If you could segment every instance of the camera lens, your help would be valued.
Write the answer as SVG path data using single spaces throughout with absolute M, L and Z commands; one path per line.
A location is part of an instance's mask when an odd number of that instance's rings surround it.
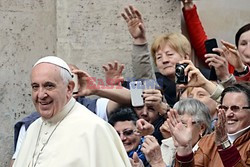
M 176 69 L 176 74 L 178 75 L 182 75 L 184 73 L 184 69 L 183 66 L 178 66 Z

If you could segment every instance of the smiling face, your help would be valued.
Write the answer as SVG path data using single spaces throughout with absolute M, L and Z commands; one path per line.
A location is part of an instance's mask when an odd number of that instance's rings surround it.
M 63 82 L 63 79 L 60 74 L 60 67 L 57 66 L 52 64 L 46 63 L 42 63 L 33 67 L 31 75 L 32 97 L 33 102 L 37 110 L 43 118 L 47 119 L 51 118 L 59 112 L 60 112 L 65 105 L 69 100 L 72 95 L 72 91 L 74 86 L 74 82 L 73 85 L 71 80 L 69 84 L 65 84 L 65 82 Z
M 226 120 L 227 118 L 226 124 L 229 135 L 237 132 L 249 126 L 250 124 L 250 109 L 242 109 L 237 112 L 234 112 L 230 110 L 232 109 L 228 109 L 226 112 Z M 231 106 L 235 105 L 241 107 L 248 107 L 248 103 L 246 95 L 244 93 L 234 92 L 228 92 L 230 93 L 226 93 L 221 104 L 227 106 Z
M 241 56 L 243 63 L 246 64 L 250 65 L 250 30 L 248 31 L 247 31 L 241 34 L 240 38 L 239 39 L 238 46 L 238 50 Z
M 134 121 L 119 121 L 115 123 L 114 127 L 117 132 L 119 135 L 125 148 L 126 152 L 128 152 L 136 149 L 138 146 L 140 142 L 141 136 L 137 135 L 135 135 L 133 131 L 137 128 L 133 122 Z

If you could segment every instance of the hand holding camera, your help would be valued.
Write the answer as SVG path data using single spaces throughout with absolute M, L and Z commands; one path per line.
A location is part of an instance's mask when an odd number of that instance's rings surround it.
M 82 70 L 74 69 L 76 70 L 72 70 L 72 73 L 77 74 L 75 75 L 79 77 L 75 77 L 76 80 L 76 78 L 78 79 L 77 82 L 78 88 L 77 92 L 74 93 L 74 97 L 85 96 L 91 95 L 95 94 L 98 88 L 98 87 L 94 79 L 86 72 Z M 76 81 L 74 81 L 75 83 L 76 85 Z
M 203 75 L 198 68 L 196 68 L 190 60 L 184 60 L 180 62 L 176 66 L 176 83 L 179 84 L 179 87 L 190 87 L 188 86 L 197 87 L 202 87 L 208 82 L 209 82 Z
M 188 77 L 185 73 L 185 68 L 189 65 L 186 63 L 181 64 L 177 63 L 176 66 L 176 74 L 175 72 L 176 78 L 176 83 L 179 84 L 187 84 L 188 82 Z

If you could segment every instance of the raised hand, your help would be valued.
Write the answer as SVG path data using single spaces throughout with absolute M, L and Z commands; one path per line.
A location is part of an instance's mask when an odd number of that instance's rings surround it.
M 134 42 L 138 44 L 147 42 L 146 41 L 145 28 L 142 17 L 139 11 L 131 5 L 129 5 L 129 7 L 124 8 L 125 12 L 126 13 L 121 13 L 122 16 L 127 23 L 128 29 L 131 35 L 134 39 Z
M 182 0 L 183 5 L 186 10 L 191 9 L 193 8 L 194 4 L 193 5 L 193 0 Z
M 218 111 L 218 119 L 215 124 L 215 142 L 218 146 L 219 145 L 228 139 L 226 125 L 225 127 L 226 122 L 226 118 L 225 111 L 224 109 L 217 109 Z
M 188 65 L 185 69 L 185 75 L 188 75 L 188 84 L 186 85 L 181 85 L 179 86 L 186 87 L 199 87 L 204 85 L 207 81 L 207 80 L 199 70 L 200 69 L 196 68 L 192 62 L 193 61 L 188 60 L 184 60 L 180 62 L 180 64 L 187 63 Z
M 213 93 L 216 88 L 216 84 L 206 79 L 203 75 L 198 68 L 196 68 L 190 60 L 184 60 L 179 63 L 187 63 L 188 65 L 185 69 L 185 75 L 188 75 L 188 83 L 187 85 L 183 85 L 183 84 L 178 85 L 178 87 L 182 88 L 189 87 L 201 87 L 208 91 L 211 95 Z
M 133 167 L 144 167 L 143 163 L 139 158 L 136 152 L 134 152 L 133 157 L 134 158 L 130 158 L 130 162 L 132 166 Z
M 136 133 L 139 133 L 139 135 L 144 136 L 152 134 L 154 131 L 154 126 L 145 120 L 144 119 L 140 119 L 136 121 L 136 129 L 137 127 Z
M 172 109 L 168 112 L 168 118 L 167 120 L 169 128 L 176 147 L 177 147 L 177 152 L 179 156 L 184 156 L 190 154 L 192 151 L 192 121 L 193 120 L 189 119 L 186 126 L 181 122 L 180 117 L 177 112 L 176 110 Z
M 170 137 L 171 137 L 170 129 L 166 120 L 161 126 L 160 129 L 160 131 L 163 137 L 166 139 Z
M 147 160 L 150 164 L 153 167 L 164 167 L 166 166 L 163 160 L 161 151 L 160 146 L 158 143 L 158 142 L 155 137 L 148 135 L 149 136 L 145 136 L 145 139 L 142 145 L 141 151 L 145 154 Z
M 213 66 L 215 68 L 216 74 L 219 80 L 223 81 L 228 79 L 230 76 L 230 74 L 228 68 L 228 62 L 226 58 L 225 59 L 224 51 L 222 49 L 218 48 L 214 48 L 213 51 L 217 52 L 221 55 L 219 56 L 215 54 L 207 54 L 205 55 L 206 59 L 206 61 L 205 61 L 210 67 Z
M 190 3 L 194 1 L 192 0 L 182 0 L 182 2 L 183 4 L 188 3 Z
M 94 78 L 91 77 L 87 72 L 80 70 L 74 69 L 76 70 L 72 70 L 72 74 L 73 73 L 77 74 L 78 78 L 78 82 L 79 86 L 78 93 L 73 95 L 75 96 L 74 97 L 84 96 L 93 95 L 96 90 L 99 89 L 99 88 L 94 79 Z
M 124 76 L 123 78 L 122 73 L 124 69 L 124 64 L 120 64 L 118 61 L 114 61 L 114 63 L 109 62 L 107 65 L 104 65 L 102 66 L 105 72 L 106 83 L 109 85 L 120 85 L 120 83 L 124 81 Z
M 223 55 L 229 63 L 233 66 L 234 66 L 235 70 L 239 72 L 243 71 L 244 69 L 244 64 L 240 55 L 238 51 L 236 46 L 228 42 L 222 40 L 221 42 L 223 45 L 222 50 L 223 48 Z

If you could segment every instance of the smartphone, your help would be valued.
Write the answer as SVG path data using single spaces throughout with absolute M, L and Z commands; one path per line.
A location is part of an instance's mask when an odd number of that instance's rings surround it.
M 209 39 L 205 41 L 205 46 L 207 54 L 208 53 L 217 54 L 219 56 L 220 56 L 219 53 L 213 51 L 213 48 L 218 48 L 217 42 L 215 38 L 211 38 L 213 39 Z M 209 80 L 217 80 L 217 77 L 216 72 L 214 68 L 215 67 L 211 67 L 210 73 Z
M 132 106 L 137 107 L 143 106 L 144 105 L 143 96 L 142 98 L 144 87 L 141 81 L 133 81 L 128 85 L 130 85 L 130 89 L 131 97 Z
M 72 73 L 74 74 L 72 74 L 73 78 L 73 82 L 75 83 L 75 86 L 73 90 L 73 94 L 77 94 L 79 89 L 78 78 L 77 74 Z
M 213 39 L 209 39 L 205 41 L 205 45 L 206 51 L 207 53 L 211 53 L 219 55 L 218 53 L 213 51 L 213 48 L 218 48 L 217 42 L 215 38 L 211 38 Z

